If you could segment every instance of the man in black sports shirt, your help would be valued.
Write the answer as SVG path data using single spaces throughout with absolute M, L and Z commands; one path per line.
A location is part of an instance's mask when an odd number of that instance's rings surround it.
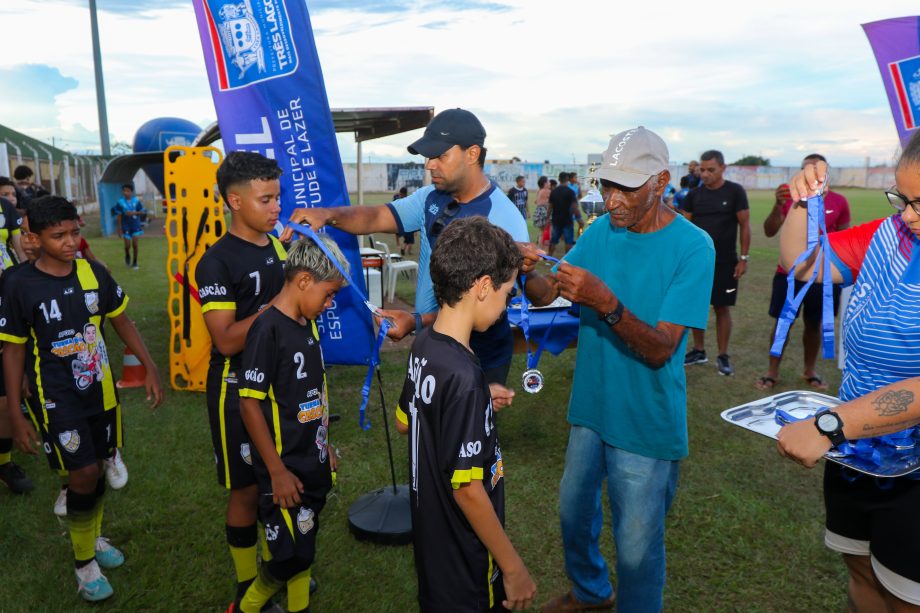
M 747 272 L 751 234 L 749 219 L 750 214 L 746 192 L 741 185 L 724 179 L 723 174 L 726 167 L 722 153 L 714 149 L 702 153 L 699 167 L 702 185 L 690 191 L 684 202 L 683 211 L 686 217 L 709 234 L 715 247 L 716 255 L 714 278 L 711 296 L 711 302 L 716 318 L 717 343 L 718 347 L 717 365 L 720 375 L 730 376 L 734 374 L 728 354 L 728 345 L 732 327 L 730 307 L 736 303 L 739 279 Z M 686 354 L 685 365 L 705 363 L 704 330 L 693 328 L 693 348 Z M 736 250 L 740 230 L 740 256 Z
M 510 235 L 480 216 L 453 221 L 442 233 L 432 254 L 431 275 L 440 311 L 433 325 L 419 332 L 410 353 L 407 376 L 396 412 L 396 428 L 409 436 L 410 490 L 414 548 L 419 588 L 419 606 L 422 612 L 477 612 L 528 608 L 537 590 L 527 570 L 504 531 L 504 462 L 498 442 L 489 385 L 469 342 L 471 331 L 488 328 L 505 310 L 522 257 Z
M 237 601 L 257 574 L 257 527 L 258 491 L 252 466 L 251 447 L 240 415 L 238 387 L 242 377 L 240 358 L 249 329 L 261 310 L 270 305 L 284 283 L 283 264 L 287 254 L 280 242 L 268 233 L 273 230 L 280 213 L 280 169 L 275 161 L 255 153 L 237 151 L 229 154 L 217 170 L 218 190 L 233 215 L 229 231 L 207 250 L 196 268 L 195 276 L 204 319 L 213 343 L 213 347 L 207 382 L 207 405 L 219 483 L 230 491 L 226 517 L 226 536 L 237 578 Z
M 259 575 L 241 600 L 240 609 L 243 613 L 257 612 L 286 581 L 289 612 L 306 611 L 309 605 L 310 568 L 314 560 L 320 513 L 332 484 L 331 472 L 335 466 L 334 453 L 328 442 L 328 396 L 319 334 L 315 321 L 332 302 L 344 279 L 340 270 L 310 238 L 294 243 L 284 267 L 286 283 L 273 305 L 265 310 L 251 326 L 242 359 L 243 379 L 239 393 L 243 418 L 254 445 L 253 458 L 260 494 L 259 517 L 264 525 L 267 544 L 272 556 L 271 561 L 262 564 Z M 347 269 L 347 260 L 331 238 L 322 235 L 321 240 L 342 268 Z
M 29 223 L 41 246 L 41 256 L 33 263 L 24 263 L 4 275 L 0 325 L 0 340 L 5 341 L 4 372 L 9 405 L 20 407 L 23 374 L 27 372 L 33 421 L 41 432 L 43 446 L 52 469 L 63 468 L 68 474 L 67 513 L 80 596 L 89 601 L 105 600 L 114 592 L 100 568 L 114 568 L 124 563 L 124 555 L 101 536 L 105 481 L 102 462 L 112 456 L 122 437 L 119 401 L 103 333 L 104 321 L 109 320 L 120 337 L 146 368 L 145 388 L 154 408 L 162 401 L 162 389 L 157 370 L 133 322 L 124 314 L 128 298 L 103 267 L 75 257 L 80 240 L 77 210 L 64 198 L 48 196 L 34 199 L 29 206 Z M 14 439 L 22 452 L 35 454 L 39 441 L 35 429 L 18 410 L 10 412 Z

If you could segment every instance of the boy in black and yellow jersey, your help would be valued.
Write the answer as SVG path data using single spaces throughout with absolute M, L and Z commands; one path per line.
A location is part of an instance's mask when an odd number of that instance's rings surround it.
M 467 613 L 529 608 L 537 588 L 504 530 L 504 468 L 493 416 L 499 396 L 505 406 L 510 402 L 510 390 L 497 384 L 489 385 L 469 343 L 472 330 L 486 330 L 505 312 L 522 257 L 510 235 L 481 217 L 471 217 L 452 222 L 442 233 L 431 256 L 431 275 L 439 310 L 435 323 L 418 334 L 409 357 L 407 376 L 396 412 L 396 428 L 409 436 L 410 490 L 414 548 L 421 612 Z
M 262 565 L 259 574 L 239 603 L 239 611 L 256 613 L 286 581 L 289 612 L 308 611 L 310 567 L 314 559 L 320 512 L 331 487 L 335 458 L 328 441 L 328 394 L 319 334 L 315 321 L 332 302 L 344 279 L 338 265 L 347 271 L 347 261 L 333 241 L 322 235 L 321 240 L 338 262 L 337 267 L 311 239 L 303 239 L 294 244 L 284 265 L 285 284 L 274 303 L 260 315 L 249 330 L 242 359 L 243 379 L 239 392 L 242 416 L 254 446 L 252 457 L 260 495 L 259 518 L 264 526 L 271 561 Z
M 105 481 L 102 469 L 103 460 L 112 456 L 122 437 L 121 411 L 104 337 L 104 323 L 108 319 L 120 337 L 146 367 L 145 387 L 153 408 L 162 401 L 162 389 L 157 370 L 133 322 L 124 313 L 129 299 L 103 267 L 75 258 L 80 239 L 77 211 L 71 203 L 61 197 L 45 196 L 31 201 L 28 211 L 30 227 L 41 246 L 41 255 L 35 262 L 25 263 L 4 274 L 0 321 L 0 340 L 4 340 L 4 375 L 10 407 L 21 405 L 21 384 L 25 370 L 33 402 L 29 405 L 42 436 L 41 444 L 53 469 L 61 467 L 68 472 L 67 512 L 80 595 L 92 602 L 110 597 L 113 589 L 99 569 L 121 566 L 125 556 L 101 537 Z M 10 411 L 15 442 L 23 452 L 35 454 L 40 441 L 34 428 L 19 411 Z
M 251 446 L 240 415 L 238 383 L 242 378 L 240 360 L 247 333 L 261 310 L 270 305 L 284 284 L 283 264 L 287 254 L 283 246 L 272 234 L 280 212 L 280 168 L 276 161 L 256 153 L 236 151 L 227 156 L 217 171 L 218 188 L 233 217 L 228 232 L 207 250 L 196 267 L 195 276 L 205 323 L 211 337 L 213 346 L 207 381 L 207 405 L 219 484 L 230 491 L 226 516 L 226 537 L 236 573 L 238 601 L 257 574 L 257 529 L 258 491 L 252 465 Z
M 14 260 L 10 252 L 15 252 L 17 261 L 26 261 L 20 244 L 21 232 L 21 219 L 16 209 L 18 198 L 15 183 L 7 177 L 0 177 L 0 275 L 14 266 Z M 34 490 L 34 484 L 26 475 L 22 468 L 13 461 L 11 455 L 12 449 L 11 426 L 7 414 L 8 408 L 5 389 L 0 376 L 0 479 L 12 492 L 20 494 Z M 2 349 L 0 349 L 0 360 L 2 360 Z

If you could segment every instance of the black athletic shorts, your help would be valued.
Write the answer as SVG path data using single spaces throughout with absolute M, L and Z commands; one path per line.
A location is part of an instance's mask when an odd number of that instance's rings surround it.
M 0 397 L 6 397 L 5 378 L 3 375 L 3 353 L 1 348 L 0 351 Z
M 95 414 L 89 417 L 69 420 L 57 420 L 46 425 L 40 424 L 39 430 L 43 443 L 43 448 L 52 471 L 62 470 L 71 471 L 81 469 L 98 461 L 109 458 L 114 454 L 122 439 L 121 410 L 120 405 L 113 409 Z
M 804 312 L 804 320 L 820 325 L 823 313 L 822 307 L 823 301 L 823 287 L 815 282 L 809 289 L 802 304 L 796 314 L 796 318 Z M 769 315 L 775 319 L 779 318 L 786 299 L 788 286 L 786 275 L 776 273 L 773 279 L 771 299 L 769 309 Z M 833 284 L 833 311 L 835 318 L 838 311 L 842 286 L 838 284 Z M 798 293 L 806 282 L 796 280 L 795 285 L 795 292 Z
M 209 368 L 206 386 L 207 405 L 215 459 L 218 483 L 228 489 L 238 489 L 254 485 L 256 481 L 252 466 L 251 444 L 240 413 L 237 379 L 239 373 L 231 372 L 228 367 L 223 369 Z
M 860 475 L 852 481 L 847 479 L 857 474 L 829 461 L 825 464 L 824 493 L 826 512 L 826 543 L 832 550 L 855 555 L 872 555 L 874 571 L 885 587 L 903 599 L 920 604 L 920 564 L 916 558 L 920 549 L 920 480 L 907 478 L 881 479 Z M 915 584 L 892 589 L 891 584 L 903 583 L 903 579 Z M 906 597 L 898 591 L 913 593 Z
M 734 278 L 734 274 L 736 263 L 732 262 L 716 262 L 715 264 L 711 298 L 711 306 L 735 306 L 738 290 L 738 280 Z
M 273 560 L 281 561 L 296 557 L 312 564 L 315 557 L 316 538 L 319 527 L 319 515 L 325 504 L 325 496 L 312 496 L 308 490 L 301 494 L 301 504 L 285 510 L 272 502 L 271 483 L 269 479 L 267 484 L 259 482 L 259 520 L 264 526 L 266 541 Z

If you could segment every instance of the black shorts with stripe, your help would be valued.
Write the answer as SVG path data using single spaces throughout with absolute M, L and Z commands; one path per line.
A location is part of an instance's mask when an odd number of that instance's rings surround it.
M 115 408 L 83 418 L 64 420 L 58 420 L 44 424 L 36 418 L 29 406 L 30 416 L 42 439 L 42 446 L 51 469 L 55 471 L 69 471 L 78 470 L 101 460 L 111 458 L 116 448 L 122 446 L 123 440 L 121 406 L 117 404 Z
M 208 414 L 216 465 L 218 483 L 227 489 L 238 489 L 250 486 L 256 483 L 252 465 L 252 457 L 251 444 L 240 413 L 237 377 L 240 373 L 230 369 L 226 359 L 221 369 L 212 364 L 209 370 L 206 387 Z
M 312 564 L 315 557 L 316 539 L 319 528 L 319 516 L 325 504 L 325 496 L 308 490 L 301 494 L 301 503 L 294 507 L 285 509 L 273 503 L 270 478 L 267 487 L 260 479 L 258 516 L 265 529 L 266 542 L 273 560 L 282 561 L 296 557 L 303 560 L 308 564 Z

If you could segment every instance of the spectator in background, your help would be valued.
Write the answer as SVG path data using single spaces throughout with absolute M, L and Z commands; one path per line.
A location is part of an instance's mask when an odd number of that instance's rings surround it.
M 662 204 L 669 207 L 673 207 L 674 198 L 677 190 L 671 185 L 667 184 L 662 194 Z
M 688 165 L 688 174 L 681 178 L 687 180 L 687 185 L 688 189 L 694 189 L 701 184 L 701 179 L 700 164 L 695 160 L 691 160 Z
M 683 208 L 684 202 L 689 192 L 689 179 L 685 176 L 680 179 L 680 189 L 674 194 L 673 205 L 675 209 L 682 210 Z
M 125 183 L 122 187 L 122 196 L 112 209 L 112 214 L 116 217 L 115 224 L 119 237 L 124 238 L 125 264 L 138 270 L 138 255 L 139 237 L 143 234 L 142 221 L 146 214 L 146 210 L 143 204 L 135 195 L 133 185 Z M 133 249 L 133 260 L 130 258 Z
M 568 184 L 574 193 L 577 199 L 581 197 L 581 190 L 580 186 L 577 172 L 570 172 L 568 176 Z
M 539 241 L 540 249 L 546 249 L 549 242 L 550 223 L 549 222 L 549 196 L 551 192 L 550 182 L 546 176 L 541 176 L 538 180 L 538 186 L 539 190 L 535 200 L 535 206 L 533 218 L 533 225 L 539 230 L 541 235 Z
M 525 177 L 519 174 L 515 179 L 515 185 L 509 189 L 507 196 L 521 213 L 525 220 L 529 219 L 528 202 L 528 191 L 525 186 Z
M 685 216 L 709 234 L 713 241 L 716 253 L 714 282 L 712 286 L 711 303 L 715 312 L 718 349 L 717 365 L 720 375 L 730 376 L 734 374 L 727 351 L 732 328 L 730 307 L 736 303 L 739 279 L 747 272 L 751 234 L 749 222 L 749 208 L 746 192 L 741 185 L 724 179 L 723 175 L 726 167 L 722 153 L 716 150 L 708 150 L 701 155 L 700 169 L 703 186 L 689 192 L 685 202 Z M 685 365 L 707 363 L 704 343 L 704 330 L 693 329 L 693 348 L 685 357 Z M 739 228 L 740 232 L 740 257 L 737 251 Z
M 559 183 L 556 179 L 550 179 L 549 181 L 550 187 L 550 191 L 551 191 L 557 187 L 558 187 Z
M 14 169 L 13 178 L 19 195 L 17 208 L 19 212 L 20 216 L 24 216 L 29 203 L 33 199 L 50 193 L 40 185 L 33 183 L 34 172 L 31 168 L 25 165 L 19 165 Z
M 550 208 L 551 235 L 548 252 L 551 256 L 561 237 L 565 240 L 566 247 L 565 252 L 569 251 L 574 244 L 574 219 L 577 219 L 580 228 L 585 228 L 582 220 L 575 191 L 569 182 L 570 173 L 562 172 L 559 176 L 559 186 L 551 191 L 549 196 Z
M 809 289 L 796 316 L 803 310 L 804 331 L 802 336 L 804 360 L 803 378 L 813 389 L 826 390 L 828 386 L 817 373 L 815 369 L 818 352 L 821 341 L 822 307 L 823 301 L 821 284 L 814 283 Z M 826 188 L 824 194 L 825 219 L 827 232 L 834 232 L 846 229 L 850 226 L 850 211 L 847 198 Z M 781 228 L 793 204 L 787 183 L 776 188 L 774 206 L 764 222 L 764 231 L 767 237 L 773 237 Z M 775 336 L 777 321 L 782 311 L 787 293 L 787 271 L 778 264 L 773 280 L 769 311 L 774 323 L 770 337 L 770 344 Z M 755 384 L 757 388 L 765 391 L 772 390 L 779 380 L 779 370 L 782 358 L 770 355 L 767 374 L 759 378 Z M 815 153 L 804 157 L 801 168 L 819 161 L 826 163 L 824 156 Z M 833 311 L 836 316 L 840 300 L 841 284 L 833 284 Z M 805 281 L 795 281 L 795 293 L 799 292 L 804 285 Z
M 25 262 L 26 257 L 21 245 L 21 218 L 18 212 L 18 195 L 15 184 L 7 177 L 0 177 L 0 217 L 0 261 L 2 265 L 0 271 L 10 267 L 16 262 Z M 11 252 L 15 254 L 15 261 L 10 256 Z

